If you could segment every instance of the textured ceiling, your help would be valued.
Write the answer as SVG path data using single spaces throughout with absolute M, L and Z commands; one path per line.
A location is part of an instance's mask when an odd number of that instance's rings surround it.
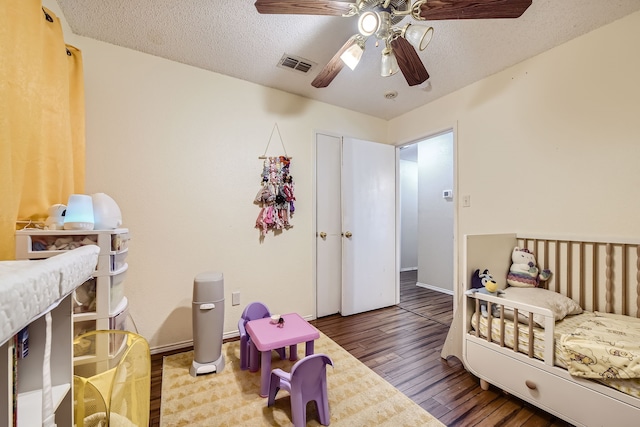
M 260 15 L 251 0 L 56 0 L 72 30 L 77 34 L 281 90 L 385 119 L 393 118 L 524 60 L 640 9 L 640 0 L 536 0 L 519 19 L 435 21 L 427 23 L 434 27 L 434 39 L 420 55 L 431 77 L 424 85 L 409 87 L 401 73 L 385 78 L 379 75 L 381 47 L 376 47 L 373 38 L 368 40 L 362 61 L 354 72 L 345 67 L 328 88 L 316 89 L 310 84 L 320 70 L 349 37 L 357 32 L 357 18 L 292 15 Z M 319 64 L 306 74 L 276 67 L 283 54 L 299 56 Z M 390 91 L 397 91 L 397 98 L 390 100 L 383 95 Z

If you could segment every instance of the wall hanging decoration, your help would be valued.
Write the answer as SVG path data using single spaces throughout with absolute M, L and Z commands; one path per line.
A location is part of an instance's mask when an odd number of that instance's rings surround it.
M 280 230 L 292 228 L 290 220 L 295 210 L 294 181 L 290 174 L 291 158 L 287 154 L 277 123 L 273 127 L 264 155 L 257 157 L 263 161 L 263 168 L 261 176 L 261 187 L 253 201 L 261 207 L 256 222 L 255 227 L 259 229 L 262 237 L 266 236 L 269 230 Z M 273 157 L 266 156 L 273 135 L 276 129 L 285 155 Z

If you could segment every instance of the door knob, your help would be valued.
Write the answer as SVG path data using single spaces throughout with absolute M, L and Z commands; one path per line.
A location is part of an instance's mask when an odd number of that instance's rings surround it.
M 349 231 L 348 231 L 343 234 L 343 235 L 348 238 L 351 238 L 352 237 L 352 233 Z
M 327 237 L 327 233 L 325 232 L 320 232 L 319 235 L 322 239 L 325 239 Z

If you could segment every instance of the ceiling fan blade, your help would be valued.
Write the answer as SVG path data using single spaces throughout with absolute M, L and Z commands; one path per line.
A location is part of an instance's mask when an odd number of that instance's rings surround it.
M 420 6 L 420 17 L 425 20 L 473 19 L 519 18 L 528 8 L 532 4 L 532 0 L 485 0 L 481 1 L 475 0 L 430 0 Z
M 255 5 L 258 12 L 262 14 L 296 14 L 341 16 L 346 14 L 351 10 L 351 6 L 355 4 L 355 1 L 305 0 L 256 0 Z
M 429 78 L 429 75 L 419 56 L 411 44 L 405 39 L 401 37 L 398 37 L 391 41 L 391 46 L 399 67 L 407 82 L 411 86 L 421 84 Z
M 324 68 L 323 68 L 312 82 L 312 86 L 319 88 L 327 87 L 343 68 L 344 64 L 340 57 L 345 51 L 355 43 L 355 36 L 349 38 L 336 54 L 332 57 Z

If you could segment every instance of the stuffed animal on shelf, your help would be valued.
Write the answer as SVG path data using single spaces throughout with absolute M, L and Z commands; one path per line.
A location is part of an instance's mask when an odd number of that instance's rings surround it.
M 512 253 L 512 263 L 507 278 L 507 284 L 516 287 L 540 287 L 542 282 L 548 280 L 551 276 L 551 271 L 547 269 L 539 270 L 534 254 L 526 248 L 521 248 L 515 247 Z
M 467 290 L 466 294 L 470 295 L 477 292 L 489 295 L 498 296 L 502 295 L 505 292 L 498 288 L 498 284 L 493 278 L 488 269 L 485 269 L 481 274 L 479 269 L 476 269 L 472 276 L 471 283 L 471 289 Z M 483 317 L 488 317 L 487 302 L 482 300 L 480 302 L 481 313 Z M 492 317 L 499 317 L 499 309 L 496 304 L 492 304 Z

